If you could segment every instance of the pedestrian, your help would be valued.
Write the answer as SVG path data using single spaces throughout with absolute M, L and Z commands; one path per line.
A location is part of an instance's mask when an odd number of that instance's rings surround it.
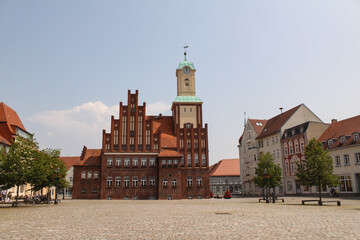
M 9 193 L 7 195 L 8 201 L 6 202 L 10 202 L 12 197 L 12 193 L 10 190 Z

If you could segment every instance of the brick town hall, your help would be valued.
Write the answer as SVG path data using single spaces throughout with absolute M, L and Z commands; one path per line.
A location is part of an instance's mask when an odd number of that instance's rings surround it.
M 128 92 L 127 106 L 120 102 L 118 120 L 111 115 L 111 128 L 109 133 L 103 131 L 102 149 L 88 149 L 84 147 L 81 155 L 74 166 L 73 186 L 72 193 L 74 199 L 174 199 L 209 198 L 209 188 L 208 135 L 207 124 L 203 124 L 202 115 L 202 101 L 196 96 L 195 85 L 195 74 L 196 70 L 192 62 L 187 61 L 185 52 L 185 58 L 176 70 L 177 84 L 177 95 L 172 105 L 172 116 L 146 116 L 146 102 L 140 105 L 138 101 L 138 90 L 134 93 Z

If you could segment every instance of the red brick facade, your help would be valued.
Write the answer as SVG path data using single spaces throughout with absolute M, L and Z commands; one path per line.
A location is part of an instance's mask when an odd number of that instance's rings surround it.
M 172 105 L 173 116 L 146 116 L 146 102 L 139 106 L 138 97 L 138 91 L 132 93 L 128 90 L 128 104 L 124 105 L 120 101 L 119 112 L 119 119 L 111 118 L 111 129 L 109 133 L 103 132 L 102 150 L 89 150 L 84 147 L 80 163 L 74 166 L 73 198 L 78 199 L 172 199 L 197 198 L 209 198 L 208 155 L 208 140 L 207 123 L 203 128 L 202 117 L 202 102 L 176 101 Z M 196 122 L 186 123 L 180 127 L 180 116 L 179 112 L 180 106 L 196 113 Z

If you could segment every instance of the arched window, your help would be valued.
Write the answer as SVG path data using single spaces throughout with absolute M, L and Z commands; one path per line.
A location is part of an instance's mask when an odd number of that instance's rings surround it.
M 299 144 L 298 140 L 295 140 L 294 144 L 295 146 L 295 153 L 299 153 Z
M 292 155 L 293 153 L 293 145 L 291 141 L 289 143 L 289 154 Z
M 185 86 L 189 86 L 189 79 L 185 79 Z
M 287 143 L 284 143 L 284 151 L 286 157 L 288 154 L 288 147 Z
M 89 170 L 87 178 L 90 179 L 92 178 L 92 172 L 90 171 Z
M 85 179 L 86 177 L 86 172 L 84 170 L 81 174 L 81 179 Z

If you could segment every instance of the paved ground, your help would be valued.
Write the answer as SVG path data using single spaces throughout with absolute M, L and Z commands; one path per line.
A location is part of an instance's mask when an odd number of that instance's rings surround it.
M 256 198 L 240 198 L 228 200 L 220 199 L 198 200 L 149 201 L 101 200 L 66 200 L 57 205 L 45 205 L 23 206 L 16 208 L 0 206 L 0 239 L 209 239 L 333 239 L 360 239 L 360 200 L 342 200 L 342 207 L 334 205 L 330 206 L 301 205 L 301 200 L 306 198 L 287 197 L 284 203 L 269 204 L 263 203 L 258 203 Z

